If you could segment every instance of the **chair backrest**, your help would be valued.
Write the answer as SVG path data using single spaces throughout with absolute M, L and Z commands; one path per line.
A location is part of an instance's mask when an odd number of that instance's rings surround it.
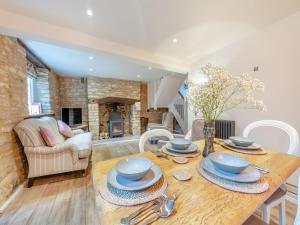
M 300 188 L 298 188 L 298 194 L 297 199 L 298 197 L 297 203 L 298 201 L 297 207 L 297 211 L 296 216 L 294 221 L 294 225 L 300 225 Z M 298 177 L 298 187 L 300 187 L 300 177 Z
M 165 129 L 152 129 L 154 130 L 150 130 L 143 133 L 140 139 L 139 144 L 139 148 L 140 152 L 144 152 L 144 147 L 147 140 L 152 137 L 161 136 L 167 137 L 170 140 L 174 138 L 173 134 L 169 131 Z
M 299 145 L 299 136 L 295 128 L 284 122 L 275 120 L 259 120 L 261 121 L 256 121 L 252 123 L 249 124 L 244 130 L 243 135 L 244 137 L 248 137 L 250 132 L 254 129 L 260 127 L 271 127 L 278 128 L 285 132 L 289 137 L 289 147 L 287 153 L 290 154 L 295 154 L 298 149 Z
M 203 139 L 204 139 L 204 135 L 203 131 L 204 125 L 204 120 L 202 119 L 195 119 L 192 124 L 191 137 L 191 141 L 197 141 Z
M 170 130 L 172 131 L 173 129 L 173 120 L 174 116 L 172 112 L 165 112 L 164 114 L 163 112 L 162 119 L 162 126 L 164 126 Z

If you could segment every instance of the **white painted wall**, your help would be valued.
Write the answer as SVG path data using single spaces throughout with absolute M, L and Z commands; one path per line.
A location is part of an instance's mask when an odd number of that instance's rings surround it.
M 241 41 L 237 42 L 202 59 L 193 64 L 191 70 L 189 77 L 190 80 L 196 80 L 200 78 L 199 72 L 202 65 L 208 62 L 223 66 L 229 71 L 236 75 L 247 72 L 260 79 L 265 83 L 266 89 L 265 93 L 257 97 L 263 99 L 267 106 L 267 112 L 263 113 L 251 110 L 236 110 L 228 112 L 223 118 L 228 118 L 236 120 L 237 126 L 237 134 L 241 135 L 246 125 L 253 121 L 264 119 L 273 119 L 285 121 L 297 129 L 300 134 L 300 12 L 297 13 L 282 20 Z M 276 149 L 285 149 L 288 144 L 287 136 L 280 132 L 268 129 L 258 129 L 254 136 L 257 140 L 266 146 Z M 259 72 L 253 72 L 253 66 L 259 66 Z M 189 124 L 190 126 L 193 116 L 190 111 Z M 292 182 L 296 184 L 296 178 Z

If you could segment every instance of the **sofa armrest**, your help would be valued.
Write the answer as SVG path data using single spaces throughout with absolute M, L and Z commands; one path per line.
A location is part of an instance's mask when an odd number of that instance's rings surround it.
M 62 143 L 64 144 L 60 144 L 53 147 L 46 146 L 34 147 L 25 147 L 24 149 L 25 153 L 29 154 L 42 155 L 48 155 L 60 153 L 65 152 L 70 152 L 71 155 L 72 153 L 73 163 L 76 163 L 79 159 L 79 150 L 77 146 L 72 144 L 66 143 Z
M 84 130 L 82 129 L 74 129 L 73 131 L 72 129 L 73 135 L 76 135 L 84 133 Z

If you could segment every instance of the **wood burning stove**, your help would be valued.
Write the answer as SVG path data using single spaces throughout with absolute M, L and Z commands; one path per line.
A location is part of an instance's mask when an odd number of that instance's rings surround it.
M 110 138 L 119 137 L 123 137 L 124 135 L 124 125 L 123 120 L 121 116 L 121 113 L 117 111 L 117 106 L 116 104 L 112 104 L 111 107 L 111 111 L 109 117 L 109 134 Z

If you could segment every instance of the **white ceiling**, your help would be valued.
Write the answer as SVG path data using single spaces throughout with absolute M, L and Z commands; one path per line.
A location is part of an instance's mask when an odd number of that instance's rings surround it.
M 189 64 L 210 53 L 226 46 L 271 24 L 300 10 L 300 0 L 294 0 L 183 0 L 75 0 L 5 0 L 0 0 L 0 9 L 22 15 L 40 21 L 50 24 L 74 30 L 99 38 L 130 47 L 152 54 L 152 58 L 165 57 Z M 91 18 L 87 16 L 85 11 L 89 8 L 95 13 Z M 179 39 L 177 44 L 171 43 L 174 38 Z M 72 64 L 69 58 L 63 60 Z M 56 47 L 48 46 L 47 51 Z M 33 43 L 32 48 L 38 45 Z M 63 54 L 68 54 L 69 49 Z M 23 26 L 29 25 L 23 22 Z M 42 28 L 36 26 L 37 30 Z M 103 55 L 99 57 L 103 60 Z
M 127 58 L 106 53 L 93 52 L 61 47 L 56 45 L 43 43 L 29 40 L 23 40 L 28 47 L 36 53 L 39 57 L 45 61 L 50 68 L 54 68 L 56 72 L 62 75 L 83 77 L 84 76 L 97 76 L 124 79 L 146 81 L 154 80 L 175 73 L 168 71 L 159 69 L 152 67 L 150 71 L 148 66 L 131 61 Z M 88 58 L 92 56 L 92 61 Z M 90 71 L 91 68 L 94 71 Z

